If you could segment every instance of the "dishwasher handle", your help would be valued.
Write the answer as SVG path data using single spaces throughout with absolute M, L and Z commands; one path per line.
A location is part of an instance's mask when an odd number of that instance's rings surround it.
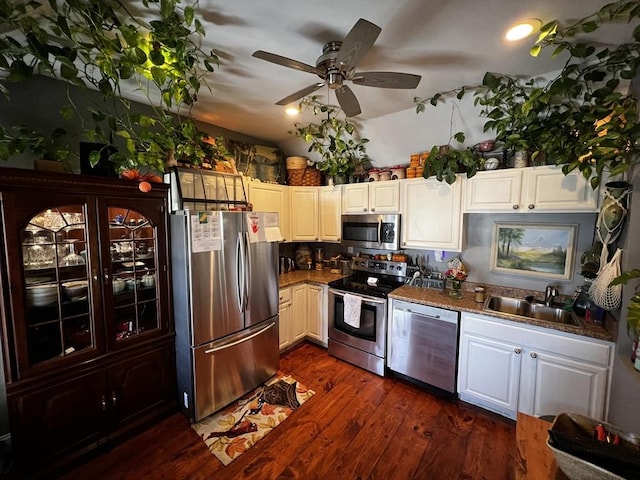
M 459 312 L 425 305 L 416 304 L 412 304 L 405 302 L 394 302 L 393 311 L 405 312 L 409 314 L 429 318 L 440 321 L 457 324 L 459 323 Z

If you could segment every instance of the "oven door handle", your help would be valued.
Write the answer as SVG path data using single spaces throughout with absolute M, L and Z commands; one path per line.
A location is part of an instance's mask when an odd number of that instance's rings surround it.
M 357 294 L 352 294 L 362 297 L 364 301 L 365 301 L 369 303 L 380 304 L 384 305 L 388 302 L 385 300 L 381 300 L 377 298 L 368 296 L 367 295 Z M 333 293 L 334 295 L 344 297 L 344 295 L 349 292 L 345 292 L 333 289 L 329 289 L 329 292 Z

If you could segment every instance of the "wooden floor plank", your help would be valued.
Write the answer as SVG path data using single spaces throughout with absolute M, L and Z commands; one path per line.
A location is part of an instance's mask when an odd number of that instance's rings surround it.
M 436 421 L 444 406 L 445 401 L 432 395 L 425 395 L 417 391 L 415 402 L 407 412 L 393 439 L 378 459 L 370 476 L 374 480 L 384 480 L 392 478 L 405 479 L 413 478 L 414 474 L 420 463 L 424 453 L 430 443 Z M 401 461 L 391 461 L 391 459 L 401 459 Z
M 372 478 L 381 480 L 432 479 L 497 479 L 512 478 L 516 448 L 514 423 L 459 401 L 442 398 L 394 377 L 380 377 L 329 356 L 325 349 L 305 342 L 281 357 L 280 369 L 315 391 L 315 395 L 279 426 L 228 466 L 224 467 L 209 451 L 183 415 L 176 413 L 143 432 L 59 476 L 62 480 L 106 480 L 121 479 L 170 480 L 177 479 L 200 480 L 228 480 L 311 479 L 332 480 Z

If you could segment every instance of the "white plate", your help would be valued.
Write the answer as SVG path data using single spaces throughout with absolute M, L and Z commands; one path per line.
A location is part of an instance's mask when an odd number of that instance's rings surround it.
M 136 266 L 143 266 L 144 264 L 144 262 L 137 261 L 138 262 L 124 262 L 121 264 L 125 267 L 130 268 Z

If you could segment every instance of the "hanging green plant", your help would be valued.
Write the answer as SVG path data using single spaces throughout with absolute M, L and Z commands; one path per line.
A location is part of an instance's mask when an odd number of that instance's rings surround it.
M 367 164 L 369 160 L 366 150 L 366 144 L 369 140 L 358 135 L 356 125 L 347 118 L 340 108 L 323 104 L 317 100 L 318 96 L 311 96 L 303 99 L 300 103 L 300 110 L 311 109 L 314 115 L 327 116 L 318 123 L 311 122 L 305 125 L 295 124 L 295 129 L 288 132 L 302 139 L 310 145 L 308 151 L 319 153 L 323 159 L 317 163 L 317 168 L 330 176 L 340 176 L 349 177 L 360 166 Z
M 531 50 L 531 55 L 539 55 L 543 49 L 553 47 L 553 57 L 568 51 L 569 57 L 558 75 L 550 81 L 542 84 L 532 79 L 524 80 L 510 75 L 486 73 L 480 85 L 462 87 L 446 92 L 441 92 L 428 99 L 414 98 L 417 113 L 424 112 L 427 104 L 436 105 L 441 101 L 454 96 L 460 100 L 469 90 L 475 94 L 474 103 L 482 107 L 481 114 L 487 118 L 483 131 L 495 131 L 497 140 L 507 149 L 527 148 L 533 156 L 544 154 L 547 163 L 559 165 L 565 174 L 578 169 L 597 189 L 605 174 L 612 176 L 620 175 L 633 166 L 640 151 L 640 125 L 637 121 L 637 99 L 630 93 L 621 93 L 621 82 L 635 77 L 640 63 L 640 28 L 633 29 L 631 41 L 615 46 L 601 47 L 596 41 L 590 43 L 585 36 L 606 24 L 617 22 L 637 23 L 640 18 L 640 6 L 637 2 L 619 1 L 605 6 L 597 12 L 567 26 L 556 20 L 541 27 L 538 41 Z
M 214 51 L 206 52 L 200 48 L 198 39 L 205 31 L 196 16 L 197 2 L 182 7 L 180 0 L 146 0 L 134 11 L 121 1 L 106 2 L 99 0 L 75 0 L 56 2 L 5 0 L 0 5 L 0 29 L 6 33 L 0 41 L 0 69 L 4 74 L 0 89 L 5 95 L 9 94 L 5 82 L 25 81 L 34 75 L 43 74 L 62 80 L 81 89 L 91 88 L 100 92 L 109 109 L 101 104 L 87 110 L 77 108 L 71 98 L 60 113 L 64 118 L 76 114 L 84 126 L 95 121 L 95 127 L 86 126 L 87 140 L 109 143 L 113 133 L 124 140 L 126 150 L 111 156 L 118 169 L 141 167 L 162 171 L 169 151 L 165 139 L 181 128 L 180 115 L 189 111 L 205 81 L 205 74 L 213 71 L 219 60 Z M 136 85 L 138 91 L 143 92 L 152 108 L 152 114 L 131 113 L 129 101 L 122 96 L 124 82 Z M 2 128 L 0 135 L 6 144 L 15 139 L 29 143 L 29 138 L 20 138 Z M 16 150 L 0 149 L 0 158 L 6 158 Z M 100 153 L 94 152 L 91 159 L 93 164 L 98 161 Z M 169 111 L 177 112 L 178 119 L 165 113 Z M 149 15 L 155 19 L 146 22 Z

